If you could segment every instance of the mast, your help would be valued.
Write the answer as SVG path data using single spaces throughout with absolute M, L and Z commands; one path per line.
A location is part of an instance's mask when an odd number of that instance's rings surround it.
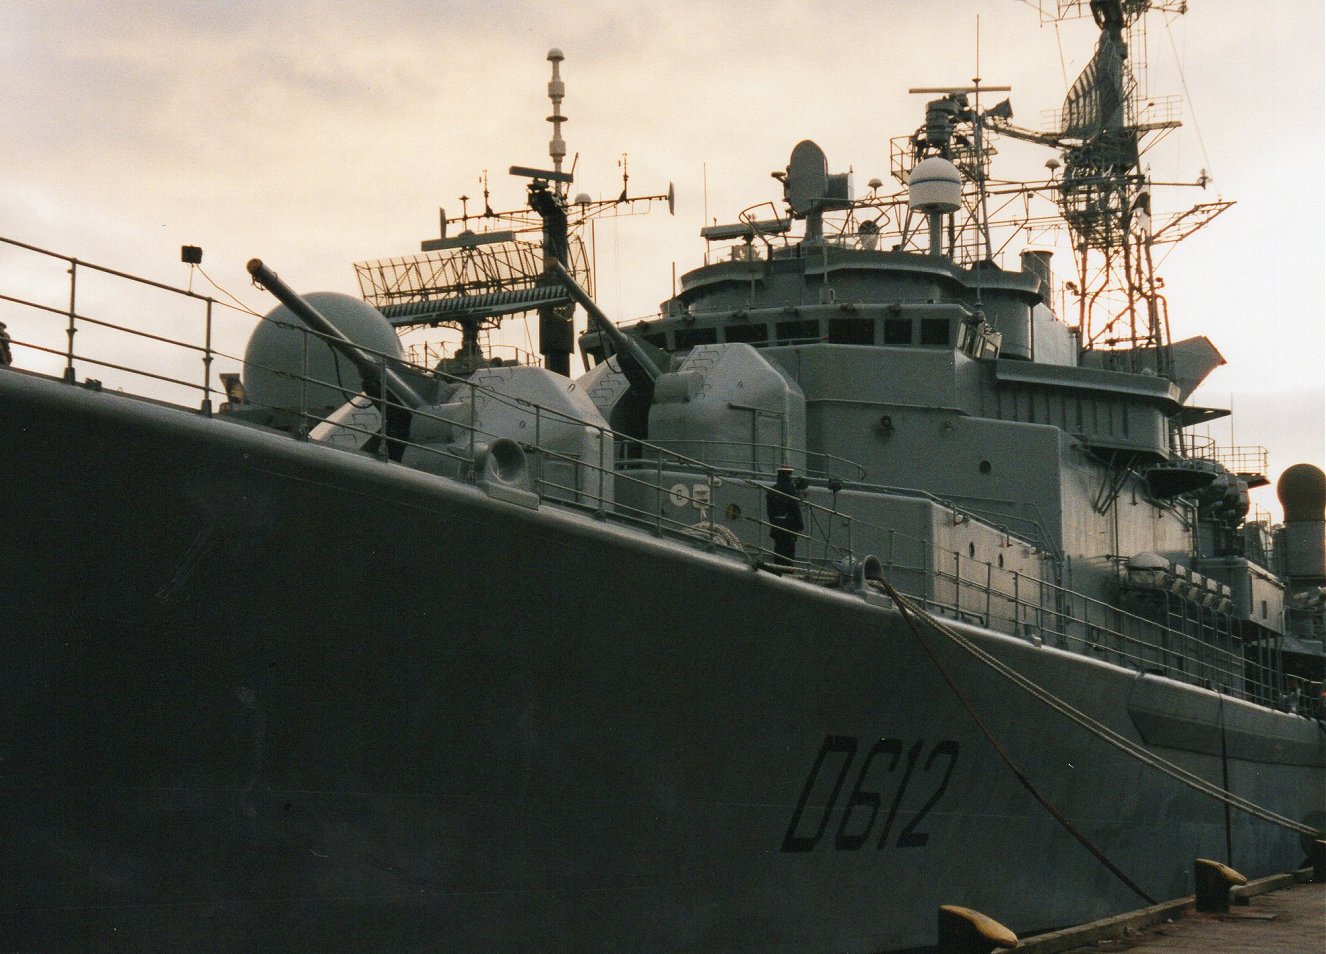
M 498 326 L 506 315 L 539 315 L 539 349 L 547 369 L 569 378 L 571 356 L 575 346 L 573 315 L 576 304 L 554 266 L 560 267 L 579 288 L 592 287 L 591 262 L 580 233 L 585 223 L 602 214 L 631 215 L 643 204 L 665 200 L 671 213 L 675 199 L 671 183 L 664 195 L 630 196 L 624 172 L 622 194 L 597 201 L 584 192 L 569 198 L 574 168 L 563 169 L 567 150 L 561 127 L 569 119 L 560 111 L 566 88 L 559 71 L 565 55 L 555 47 L 546 54 L 552 73 L 547 88 L 552 110 L 546 120 L 554 126 L 548 149 L 553 169 L 510 166 L 509 174 L 528 180 L 525 206 L 509 212 L 492 210 L 486 170 L 482 177 L 484 212 L 470 216 L 467 196 L 461 196 L 462 215 L 450 218 L 439 208 L 440 237 L 421 242 L 421 256 L 358 263 L 355 267 L 364 299 L 378 308 L 396 328 L 447 326 L 461 331 L 461 347 L 454 357 L 444 357 L 441 370 L 462 375 L 500 359 L 484 355 L 480 334 Z M 447 228 L 459 225 L 462 231 L 450 236 Z M 538 242 L 528 238 L 537 231 Z M 472 232 L 471 223 L 482 227 Z
M 545 270 L 553 261 L 564 267 L 569 266 L 569 233 L 565 193 L 573 177 L 561 170 L 566 151 L 566 145 L 561 134 L 561 125 L 568 120 L 561 113 L 561 103 L 565 93 L 565 85 L 560 76 L 560 63 L 565 59 L 561 49 L 553 48 L 546 54 L 552 70 L 548 93 L 553 113 L 547 118 L 553 127 L 553 135 L 548 147 L 554 168 L 551 175 L 543 174 L 534 176 L 528 187 L 529 205 L 541 218 Z M 574 349 L 573 304 L 546 304 L 539 307 L 539 349 L 547 369 L 563 376 L 570 376 L 570 358 Z M 513 175 L 529 172 L 512 167 Z
M 1079 312 L 1084 348 L 1125 350 L 1130 371 L 1151 370 L 1165 377 L 1170 374 L 1169 335 L 1164 303 L 1154 269 L 1150 182 L 1141 166 L 1146 134 L 1178 127 L 1177 120 L 1144 121 L 1142 95 L 1130 61 L 1130 47 L 1144 47 L 1144 16 L 1152 4 L 1143 0 L 1089 0 L 1089 11 L 1101 32 L 1094 55 L 1070 89 L 1064 102 L 1058 134 L 1062 142 L 1063 171 L 1056 200 L 1072 237 L 1080 289 Z M 1124 291 L 1122 307 L 1115 311 L 1102 295 L 1113 287 Z M 1081 3 L 1060 3 L 1061 17 L 1080 10 Z

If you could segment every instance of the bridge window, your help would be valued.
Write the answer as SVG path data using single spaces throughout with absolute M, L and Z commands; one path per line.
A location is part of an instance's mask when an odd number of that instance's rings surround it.
M 818 320 L 800 320 L 798 321 L 788 321 L 776 323 L 776 332 L 779 343 L 801 342 L 820 339 L 819 324 Z
M 704 327 L 678 328 L 673 332 L 677 350 L 690 348 L 701 345 L 714 344 L 717 340 L 717 329 L 711 326 Z
M 946 319 L 923 319 L 921 323 L 920 345 L 950 345 L 950 322 Z
M 762 323 L 730 322 L 725 327 L 725 341 L 730 342 L 753 343 L 765 343 L 768 337 L 767 326 Z
M 912 343 L 912 319 L 892 318 L 886 318 L 884 322 L 884 344 L 889 345 L 908 345 Z
M 875 323 L 873 319 L 863 318 L 834 318 L 829 321 L 829 342 L 834 343 L 861 345 L 873 345 L 875 340 Z

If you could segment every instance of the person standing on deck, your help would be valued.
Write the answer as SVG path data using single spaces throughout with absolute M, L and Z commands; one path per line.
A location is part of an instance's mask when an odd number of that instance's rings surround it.
M 792 469 L 786 466 L 779 467 L 775 484 L 766 490 L 766 505 L 768 522 L 771 526 L 771 536 L 774 542 L 774 564 L 784 566 L 791 566 L 795 556 L 796 538 L 804 529 L 799 492 L 792 478 Z

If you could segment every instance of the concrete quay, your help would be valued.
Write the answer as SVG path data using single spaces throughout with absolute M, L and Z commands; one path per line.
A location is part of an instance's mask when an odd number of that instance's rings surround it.
M 1082 926 L 1024 939 L 1015 949 L 1019 954 L 1090 954 L 1123 951 L 1140 954 L 1322 954 L 1326 951 L 1326 883 L 1303 883 L 1310 870 L 1294 875 L 1278 876 L 1233 889 L 1230 913 L 1202 913 L 1195 910 L 1193 898 L 1185 898 Z

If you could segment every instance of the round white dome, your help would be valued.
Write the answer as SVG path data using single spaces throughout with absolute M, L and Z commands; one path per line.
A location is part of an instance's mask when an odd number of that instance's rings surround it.
M 955 165 L 942 157 L 931 157 L 921 161 L 911 171 L 908 181 L 910 208 L 925 212 L 953 213 L 962 207 L 962 177 Z

